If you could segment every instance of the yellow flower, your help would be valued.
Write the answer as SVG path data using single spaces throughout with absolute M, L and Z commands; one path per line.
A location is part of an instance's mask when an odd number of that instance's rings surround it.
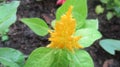
M 76 25 L 76 20 L 72 18 L 72 11 L 73 7 L 71 6 L 68 10 L 65 15 L 62 16 L 60 21 L 56 21 L 56 25 L 55 26 L 54 31 L 50 31 L 51 38 L 50 36 L 49 40 L 52 42 L 48 45 L 48 47 L 55 48 L 62 48 L 60 49 L 65 48 L 66 48 L 70 50 L 71 51 L 72 51 L 76 48 L 79 49 L 77 48 L 82 48 L 82 47 L 79 43 L 78 45 L 78 40 L 82 37 L 75 36 L 77 37 L 73 36 L 73 35 L 75 31 Z

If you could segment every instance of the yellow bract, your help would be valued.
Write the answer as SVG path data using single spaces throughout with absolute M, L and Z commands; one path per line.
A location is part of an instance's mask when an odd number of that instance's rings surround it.
M 54 31 L 50 31 L 51 38 L 50 36 L 49 40 L 52 42 L 48 45 L 48 47 L 55 48 L 62 48 L 60 49 L 65 48 L 66 48 L 72 51 L 76 48 L 79 49 L 77 48 L 82 48 L 82 47 L 79 43 L 78 45 L 78 40 L 82 37 L 77 37 L 73 36 L 74 32 L 75 32 L 76 24 L 76 20 L 72 18 L 72 7 L 73 9 L 72 5 L 68 10 L 65 15 L 62 16 L 60 21 L 56 21 L 56 25 L 55 26 Z

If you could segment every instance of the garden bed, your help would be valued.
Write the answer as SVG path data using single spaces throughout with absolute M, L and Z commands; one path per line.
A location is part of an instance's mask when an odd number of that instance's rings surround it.
M 9 36 L 9 40 L 2 42 L 0 40 L 0 47 L 9 47 L 17 49 L 21 51 L 26 55 L 28 55 L 36 48 L 40 47 L 45 46 L 50 43 L 49 42 L 48 39 L 49 35 L 48 35 L 44 37 L 37 36 L 33 31 L 28 28 L 29 27 L 25 25 L 21 22 L 20 21 L 21 18 L 26 17 L 38 17 L 44 19 L 50 27 L 50 22 L 55 19 L 55 14 L 56 10 L 59 6 L 56 5 L 56 0 L 45 0 L 37 2 L 38 1 L 22 0 L 21 1 L 21 3 L 18 9 L 17 15 L 18 19 L 15 24 L 13 24 L 10 28 L 10 30 L 8 34 Z M 99 31 L 102 33 L 103 37 L 101 39 L 105 38 L 120 39 L 120 18 L 114 17 L 109 21 L 107 20 L 105 15 L 106 13 L 105 11 L 104 14 L 99 15 L 95 14 L 95 6 L 101 3 L 97 0 L 88 0 L 88 18 L 93 19 L 93 18 L 96 19 L 98 18 L 99 20 Z M 104 51 L 99 45 L 99 40 L 95 42 L 91 47 L 85 49 L 90 53 L 94 61 L 95 67 L 120 67 L 120 52 L 117 52 L 115 56 L 113 56 Z

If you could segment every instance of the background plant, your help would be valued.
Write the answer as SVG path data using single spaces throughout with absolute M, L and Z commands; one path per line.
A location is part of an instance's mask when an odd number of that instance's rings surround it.
M 120 51 L 120 40 L 110 39 L 104 39 L 100 41 L 100 46 L 106 51 L 112 55 L 115 55 L 115 51 Z
M 0 7 L 0 36 L 2 40 L 3 41 L 8 39 L 7 32 L 9 31 L 9 27 L 16 21 L 16 17 L 17 7 L 19 6 L 20 2 L 18 1 L 11 1 L 13 2 L 1 4 Z
M 100 0 L 103 5 L 102 6 L 106 5 L 105 6 L 104 8 L 108 11 L 108 12 L 106 16 L 109 21 L 113 16 L 115 16 L 120 17 L 120 0 Z M 96 13 L 100 14 L 98 13 L 101 12 L 103 10 L 103 6 L 102 8 L 98 8 L 98 7 L 97 5 L 96 12 Z
M 5 2 L 6 0 L 0 0 L 0 4 L 6 3 Z
M 57 3 L 55 4 L 60 5 L 65 4 L 63 3 L 67 0 L 57 0 Z
M 24 60 L 25 62 L 24 56 L 20 51 L 10 48 L 0 48 L 0 62 L 2 67 L 23 67 L 24 65 Z
M 62 48 L 63 49 L 58 48 L 42 47 L 40 47 L 32 52 L 27 61 L 25 65 L 25 67 L 69 67 L 94 67 L 94 65 L 90 56 L 85 50 L 81 49 L 74 49 L 74 53 L 66 49 Z M 101 35 L 99 31 L 98 30 L 98 20 L 96 19 L 92 19 L 86 20 L 87 14 L 87 0 L 68 0 L 59 8 L 58 9 L 56 13 L 56 18 L 52 23 L 52 25 L 54 29 L 58 27 L 61 29 L 62 29 L 62 26 L 56 26 L 56 22 L 61 20 L 61 16 L 65 15 L 65 14 L 68 10 L 68 9 L 72 4 L 73 8 L 72 13 L 71 13 L 73 17 L 76 21 L 77 25 L 75 28 L 75 31 L 74 36 L 78 37 L 81 36 L 80 40 L 77 42 L 84 48 L 89 47 L 93 42 L 101 37 Z M 47 27 L 47 25 L 42 19 L 36 18 L 25 18 L 21 19 L 21 21 L 30 27 L 37 35 L 44 36 L 48 34 L 48 30 L 56 31 L 51 29 Z M 64 41 L 56 39 L 57 40 L 60 42 Z M 67 27 L 69 27 L 70 28 L 68 23 Z M 68 21 L 71 21 L 67 19 L 65 19 Z M 61 30 L 57 30 L 60 31 L 61 33 Z

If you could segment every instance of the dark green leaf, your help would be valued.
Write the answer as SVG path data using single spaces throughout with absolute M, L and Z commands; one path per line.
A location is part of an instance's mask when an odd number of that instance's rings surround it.
M 115 5 L 120 7 L 120 0 L 114 0 Z

